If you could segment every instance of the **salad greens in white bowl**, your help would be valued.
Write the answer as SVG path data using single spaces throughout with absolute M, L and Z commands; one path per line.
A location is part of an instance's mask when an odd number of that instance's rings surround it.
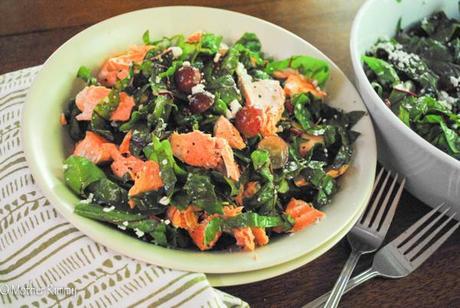
M 434 1 L 417 0 L 409 1 L 381 0 L 369 0 L 360 9 L 354 20 L 350 41 L 351 55 L 357 86 L 377 127 L 376 132 L 378 143 L 378 156 L 383 165 L 407 177 L 407 188 L 413 195 L 432 206 L 445 202 L 460 211 L 460 139 L 458 134 L 459 112 L 459 96 L 457 79 L 460 75 L 459 64 L 455 57 L 460 51 L 454 47 L 459 38 L 459 7 L 457 1 L 444 0 Z
M 281 264 L 313 252 L 326 251 L 323 244 L 339 240 L 338 234 L 348 230 L 366 206 L 371 193 L 375 175 L 376 159 L 375 137 L 370 118 L 355 88 L 335 64 L 317 49 L 299 37 L 279 27 L 256 18 L 228 11 L 201 7 L 163 7 L 132 12 L 109 19 L 84 30 L 65 43 L 47 60 L 29 92 L 23 115 L 23 140 L 27 159 L 36 181 L 46 196 L 65 218 L 87 235 L 109 248 L 134 258 L 162 266 L 183 270 L 210 273 L 234 273 L 258 270 Z M 295 55 L 304 55 L 319 59 L 328 66 L 328 82 L 318 83 L 327 94 L 324 104 L 346 111 L 364 111 L 364 115 L 352 128 L 360 134 L 353 145 L 353 153 L 346 173 L 337 180 L 337 192 L 329 203 L 320 208 L 326 215 L 321 221 L 290 236 L 286 235 L 279 236 L 253 252 L 244 251 L 238 248 L 215 251 L 200 251 L 192 244 L 186 249 L 180 247 L 172 248 L 169 242 L 162 248 L 160 238 L 154 238 L 161 230 L 152 235 L 150 229 L 136 233 L 128 232 L 132 225 L 125 219 L 111 226 L 89 218 L 109 218 L 118 213 L 115 205 L 101 204 L 90 207 L 89 203 L 112 199 L 112 194 L 97 195 L 104 191 L 102 183 L 113 186 L 115 179 L 97 168 L 111 168 L 111 164 L 95 166 L 87 160 L 71 156 L 71 161 L 63 162 L 78 147 L 69 135 L 69 125 L 80 125 L 73 120 L 84 120 L 84 115 L 64 112 L 68 102 L 83 90 L 88 96 L 91 88 L 75 77 L 81 66 L 89 68 L 80 70 L 80 77 L 90 77 L 86 80 L 92 85 L 91 71 L 99 76 L 99 83 L 108 83 L 100 73 L 107 60 L 126 51 L 132 45 L 157 45 L 156 41 L 179 34 L 187 35 L 200 30 L 222 37 L 228 46 L 233 46 L 248 31 L 256 34 L 267 57 L 279 60 L 287 59 Z M 103 117 L 106 110 L 111 118 L 102 121 L 111 133 L 117 125 L 111 105 L 114 101 L 121 106 L 127 95 L 132 95 L 120 84 L 123 90 L 111 98 L 96 101 L 98 107 L 93 109 Z M 162 201 L 164 196 L 150 207 L 159 205 L 161 212 L 138 216 L 150 225 L 170 229 L 175 221 L 165 219 L 164 208 L 172 203 Z M 137 152 L 142 164 L 156 165 L 160 162 L 166 166 L 172 157 L 158 160 L 159 155 L 143 155 Z M 173 160 L 191 175 L 192 162 L 176 153 Z M 190 128 L 182 126 L 170 132 L 185 133 L 194 128 L 206 131 L 201 120 Z M 111 135 L 93 125 L 92 131 L 109 140 Z M 175 170 L 177 178 L 176 187 L 188 192 L 190 185 L 183 184 Z M 188 96 L 184 95 L 182 100 L 174 100 L 179 111 L 187 102 Z M 120 139 L 114 138 L 111 146 L 121 151 Z M 146 147 L 152 146 L 155 154 L 158 143 L 153 140 Z M 132 210 L 141 209 L 139 204 L 129 204 Z M 92 199 L 86 190 L 93 183 Z M 148 82 L 161 83 L 161 78 L 153 78 Z M 124 190 L 116 190 L 125 192 L 132 184 L 132 177 Z M 179 147 L 185 153 L 193 147 Z M 97 84 L 99 91 L 111 92 Z M 169 139 L 162 136 L 162 144 L 167 144 Z M 194 201 L 201 208 L 207 203 Z M 206 82 L 205 89 L 212 91 L 210 84 Z M 150 34 L 144 36 L 144 43 L 141 37 L 148 29 Z M 91 172 L 79 172 L 90 166 Z M 218 135 L 209 129 L 208 136 Z M 165 184 L 164 174 L 157 173 Z M 88 197 L 83 203 L 80 193 Z M 314 126 L 328 121 L 315 121 Z M 297 114 L 303 114 L 306 110 L 300 109 Z M 87 151 L 98 150 L 88 146 Z M 142 69 L 149 71 L 147 63 Z M 192 58 L 189 65 L 196 64 Z M 224 174 L 216 168 L 218 175 Z M 205 219 L 205 215 L 200 215 L 199 219 Z M 131 191 L 131 197 L 138 194 Z M 135 153 L 131 145 L 129 151 Z M 212 170 L 199 170 L 206 173 Z M 214 58 L 208 63 L 213 65 Z M 265 173 L 267 179 L 272 177 Z M 286 204 L 282 202 L 283 211 Z

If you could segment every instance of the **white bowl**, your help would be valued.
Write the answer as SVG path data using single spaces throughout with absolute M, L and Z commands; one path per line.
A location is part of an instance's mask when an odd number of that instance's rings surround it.
M 350 43 L 352 61 L 355 77 L 355 82 L 376 126 L 376 134 L 378 145 L 378 158 L 383 165 L 407 177 L 407 188 L 415 197 L 432 206 L 445 202 L 460 213 L 460 162 L 429 143 L 401 122 L 397 116 L 388 108 L 373 89 L 364 72 L 361 60 L 361 56 L 381 37 L 392 37 L 395 33 L 397 22 L 402 17 L 402 27 L 409 25 L 438 10 L 444 10 L 449 17 L 459 18 L 458 1 L 450 0 L 412 0 L 408 1 L 384 0 L 368 0 L 360 9 L 353 22 Z
M 138 240 L 103 224 L 74 214 L 73 209 L 78 199 L 64 184 L 62 166 L 67 150 L 64 141 L 68 135 L 59 123 L 59 116 L 66 101 L 82 87 L 82 83 L 76 81 L 75 75 L 80 65 L 86 65 L 94 69 L 98 68 L 109 55 L 126 49 L 131 44 L 142 43 L 142 34 L 148 28 L 152 37 L 169 36 L 180 33 L 189 34 L 197 29 L 222 34 L 227 42 L 234 42 L 246 31 L 255 32 L 261 40 L 265 52 L 280 59 L 299 54 L 305 54 L 327 60 L 331 69 L 331 77 L 326 88 L 330 104 L 348 111 L 365 109 L 357 91 L 336 65 L 317 49 L 297 36 L 277 26 L 256 18 L 228 11 L 201 7 L 163 7 L 132 12 L 106 20 L 81 32 L 62 45 L 46 62 L 30 90 L 23 114 L 23 142 L 27 159 L 36 181 L 46 196 L 62 215 L 83 232 L 95 240 L 120 253 L 151 263 L 175 269 L 211 273 L 231 273 L 255 270 L 269 267 L 292 260 L 315 250 L 344 230 L 355 216 L 363 211 L 370 196 L 374 179 L 376 160 L 375 137 L 370 118 L 367 114 L 354 128 L 362 134 L 354 145 L 355 152 L 350 170 L 340 181 L 341 188 L 331 204 L 323 208 L 327 215 L 323 221 L 291 236 L 285 236 L 257 249 L 255 253 L 241 252 L 204 252 L 168 249 Z

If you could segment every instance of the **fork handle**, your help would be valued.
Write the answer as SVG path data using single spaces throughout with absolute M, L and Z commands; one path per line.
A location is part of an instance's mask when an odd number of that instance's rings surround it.
M 362 254 L 361 252 L 353 249 L 350 254 L 338 278 L 324 307 L 327 308 L 333 308 L 337 307 L 340 300 L 345 290 L 346 286 L 357 263 L 359 259 Z
M 361 284 L 374 277 L 379 276 L 379 273 L 371 268 L 369 268 L 369 269 L 356 276 L 349 280 L 344 291 L 344 293 L 346 293 L 351 290 L 355 287 Z M 322 307 L 323 303 L 325 303 L 331 293 L 331 291 L 330 291 L 312 301 L 303 307 L 304 308 L 313 308 Z

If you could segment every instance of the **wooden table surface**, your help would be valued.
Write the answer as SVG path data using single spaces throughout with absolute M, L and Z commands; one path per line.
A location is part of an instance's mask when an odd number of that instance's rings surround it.
M 237 0 L 157 1 L 140 0 L 136 1 L 110 1 L 106 0 L 92 1 L 69 0 L 65 1 L 51 0 L 1 0 L 0 7 L 0 74 L 26 67 L 43 63 L 53 51 L 68 39 L 88 26 L 112 16 L 136 9 L 168 5 L 183 5 L 188 4 L 218 7 L 249 14 L 269 21 L 294 32 L 320 49 L 342 68 L 351 79 L 352 75 L 348 44 L 351 22 L 363 0 L 281 0 Z M 341 307 L 397 307 L 401 306 L 434 307 L 460 307 L 460 234 L 458 230 L 435 254 L 415 272 L 407 278 L 396 280 L 375 279 L 354 290 L 342 298 Z M 327 291 L 332 287 L 350 251 L 344 239 L 339 244 L 314 261 L 292 272 L 268 280 L 246 285 L 220 288 L 224 291 L 242 298 L 254 307 L 297 307 L 310 301 Z M 391 240 L 430 209 L 408 193 L 404 193 L 397 213 L 387 238 Z M 356 271 L 361 271 L 370 264 L 371 258 L 364 258 Z

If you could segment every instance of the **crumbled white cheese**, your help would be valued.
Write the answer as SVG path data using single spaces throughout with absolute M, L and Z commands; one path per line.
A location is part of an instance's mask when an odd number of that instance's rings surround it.
M 122 225 L 126 227 L 127 226 L 129 225 L 128 221 L 123 221 Z
M 92 203 L 94 195 L 93 193 L 89 193 L 88 198 L 84 200 L 81 200 L 80 203 L 87 204 L 88 204 Z
M 118 228 L 122 230 L 126 230 L 126 227 L 122 225 L 117 225 Z
M 398 43 L 394 44 L 386 39 L 382 39 L 382 40 L 373 46 L 372 46 L 370 50 L 373 54 L 374 53 L 379 49 L 385 50 L 389 54 L 395 51 L 396 50 L 400 50 L 402 47 L 403 46 Z
M 242 108 L 241 104 L 238 102 L 239 101 L 235 99 L 231 101 L 229 105 L 229 108 L 226 112 L 225 116 L 229 119 L 233 119 L 241 108 Z
M 399 49 L 395 49 L 394 51 L 389 53 L 389 60 L 390 60 L 395 62 L 397 67 L 401 69 L 409 68 L 413 68 L 416 64 L 420 62 L 420 57 L 417 55 L 412 53 L 408 53 L 404 51 Z
M 175 46 L 171 47 L 169 49 L 172 53 L 174 59 L 175 59 L 179 58 L 182 54 L 183 52 L 182 48 Z
M 236 74 L 238 75 L 240 84 L 250 84 L 252 81 L 252 77 L 248 74 L 246 69 L 242 63 L 240 62 L 238 62 L 236 69 Z
M 214 63 L 216 63 L 220 60 L 221 56 L 222 55 L 218 52 L 217 52 L 214 57 L 213 60 Z
M 167 219 L 163 222 L 167 225 L 168 225 L 172 222 L 168 219 Z
M 457 77 L 451 76 L 450 77 L 450 81 L 451 83 L 455 88 L 459 86 L 460 82 L 460 76 L 456 78 Z
M 163 159 L 161 163 L 163 164 L 161 165 L 167 165 L 168 164 L 168 160 L 167 159 Z
M 452 110 L 452 105 L 456 103 L 457 99 L 456 99 L 453 97 L 449 96 L 449 94 L 448 93 L 444 91 L 440 91 L 439 97 L 438 98 L 438 102 L 442 104 L 447 108 L 450 110 Z
M 104 207 L 103 210 L 105 212 L 110 212 L 114 210 L 116 208 L 113 206 L 109 206 L 111 207 Z
M 201 83 L 198 84 L 192 87 L 191 91 L 192 95 L 194 94 L 201 93 L 205 92 L 205 85 Z
M 140 237 L 144 236 L 145 233 L 137 228 L 134 229 L 134 230 L 137 237 L 140 238 Z
M 163 205 L 168 205 L 170 203 L 170 199 L 166 196 L 164 196 L 157 202 Z
M 229 47 L 226 43 L 222 42 L 221 42 L 219 46 L 219 52 L 222 56 L 226 54 L 229 49 Z
M 189 61 L 184 61 L 182 64 L 183 67 L 187 67 L 191 66 L 191 65 Z

